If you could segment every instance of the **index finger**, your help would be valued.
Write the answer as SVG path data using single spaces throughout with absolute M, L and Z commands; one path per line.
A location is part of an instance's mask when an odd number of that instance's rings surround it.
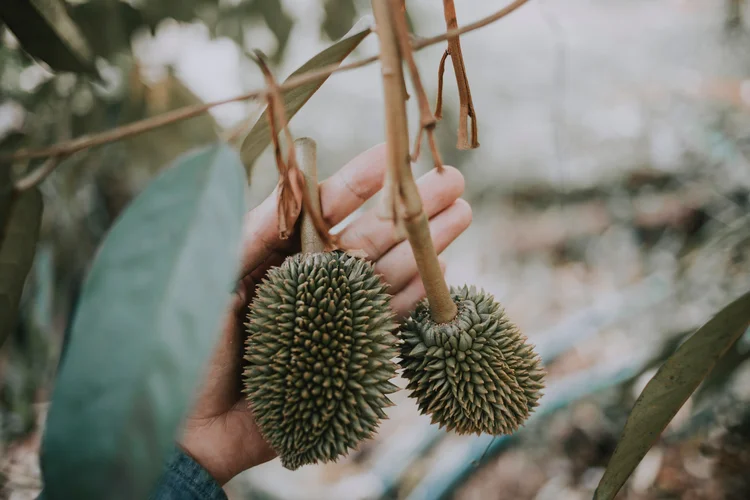
M 322 215 L 329 228 L 339 223 L 358 208 L 368 199 L 378 192 L 382 186 L 386 162 L 386 144 L 379 144 L 357 156 L 329 178 L 320 184 L 320 192 Z M 279 237 L 278 222 L 278 187 L 261 204 L 247 214 L 244 222 L 242 260 L 242 275 L 248 273 L 263 263 L 269 254 L 288 244 L 289 240 L 283 240 Z
M 343 220 L 362 205 L 380 190 L 383 184 L 386 161 L 386 144 L 378 144 L 353 159 L 337 172 L 320 184 L 320 198 L 323 218 L 331 228 Z

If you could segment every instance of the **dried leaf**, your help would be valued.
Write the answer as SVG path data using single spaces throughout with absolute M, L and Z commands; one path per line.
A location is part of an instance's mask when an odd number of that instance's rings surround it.
M 729 304 L 698 330 L 671 355 L 645 387 L 635 404 L 627 421 L 619 442 L 595 493 L 595 500 L 612 500 L 627 479 L 684 403 L 712 370 L 716 363 L 743 333 L 750 322 L 750 291 Z
M 0 5 L 0 18 L 14 34 L 25 51 L 48 64 L 52 69 L 97 75 L 94 63 L 94 54 L 80 29 L 67 13 L 65 5 L 61 0 L 1 0 Z
M 371 31 L 370 27 L 363 28 L 356 26 L 351 30 L 349 35 L 316 55 L 295 71 L 290 78 L 309 71 L 314 70 L 336 63 L 341 63 L 359 44 Z M 260 117 L 244 140 L 241 147 L 241 157 L 249 177 L 254 163 L 263 151 L 271 142 L 269 123 L 266 109 Z M 283 92 L 283 97 L 287 119 L 291 119 L 323 84 L 328 78 L 323 76 L 321 79 Z

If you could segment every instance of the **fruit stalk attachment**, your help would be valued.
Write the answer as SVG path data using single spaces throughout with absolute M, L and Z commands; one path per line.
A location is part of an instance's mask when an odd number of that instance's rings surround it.
M 323 252 L 327 250 L 326 245 L 320 235 L 311 212 L 322 213 L 317 173 L 317 147 L 315 141 L 307 137 L 297 139 L 294 144 L 299 167 L 304 177 L 306 193 L 309 200 L 309 207 L 302 212 L 301 217 L 300 229 L 301 249 L 302 253 L 312 253 Z
M 387 418 L 383 408 L 393 405 L 388 396 L 399 388 L 388 381 L 396 375 L 396 337 L 391 333 L 396 329 L 387 288 L 375 271 L 372 263 L 341 251 L 328 251 L 321 228 L 320 200 L 317 187 L 315 143 L 309 139 L 298 139 L 294 145 L 306 186 L 301 192 L 305 198 L 301 225 L 302 253 L 288 257 L 281 266 L 269 270 L 267 278 L 261 283 L 252 302 L 246 325 L 244 388 L 261 433 L 279 456 L 284 467 L 292 470 L 308 464 L 336 461 L 374 434 L 381 420 Z
M 403 222 L 429 302 L 432 319 L 437 323 L 447 323 L 455 318 L 457 309 L 444 278 L 431 237 L 428 222 L 411 169 L 409 146 L 408 121 L 406 112 L 402 58 L 395 22 L 396 13 L 390 0 L 373 0 L 372 4 L 381 48 L 380 54 L 386 112 L 386 127 L 388 166 L 385 185 L 391 191 L 386 193 L 386 202 L 393 205 L 385 209 L 398 224 Z
M 495 435 L 511 433 L 523 424 L 537 405 L 543 387 L 544 373 L 540 359 L 519 329 L 508 319 L 499 303 L 489 294 L 474 287 L 448 288 L 440 269 L 423 206 L 411 171 L 401 49 L 394 20 L 398 13 L 398 2 L 391 0 L 372 0 L 381 46 L 381 63 L 384 90 L 388 160 L 386 202 L 386 213 L 405 228 L 425 288 L 427 299 L 419 303 L 402 325 L 400 353 L 403 375 L 409 382 L 407 387 L 422 413 L 431 415 L 433 422 L 461 434 L 484 433 Z

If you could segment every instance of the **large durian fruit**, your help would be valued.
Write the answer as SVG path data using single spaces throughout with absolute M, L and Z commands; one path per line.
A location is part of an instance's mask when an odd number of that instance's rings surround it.
M 519 329 L 508 320 L 502 307 L 486 291 L 465 287 L 459 288 L 451 287 L 451 296 L 458 308 L 457 316 L 450 322 L 438 324 L 432 320 L 427 299 L 422 301 L 401 328 L 401 362 L 404 377 L 409 380 L 407 387 L 422 413 L 431 415 L 432 422 L 460 434 L 485 433 L 493 435 L 508 434 L 517 430 L 538 404 L 545 376 L 540 359 Z
M 267 277 L 258 288 L 248 316 L 245 349 L 244 389 L 261 433 L 281 459 L 283 466 L 292 470 L 307 464 L 334 461 L 373 434 L 381 419 L 386 418 L 383 408 L 393 405 L 387 396 L 399 388 L 388 381 L 396 375 L 397 338 L 392 333 L 396 327 L 386 287 L 370 262 L 341 251 L 309 251 L 323 247 L 308 217 L 302 217 L 302 253 L 287 258 L 281 266 L 270 270 Z M 303 170 L 313 168 L 308 183 L 318 185 L 314 173 L 314 143 L 308 139 L 298 139 Z M 319 199 L 316 188 L 313 208 L 319 211 Z

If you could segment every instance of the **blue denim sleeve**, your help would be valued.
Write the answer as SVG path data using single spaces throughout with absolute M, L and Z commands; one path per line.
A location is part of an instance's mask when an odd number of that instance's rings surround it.
M 200 465 L 180 449 L 175 449 L 168 460 L 163 474 L 159 480 L 152 493 L 149 500 L 228 500 L 223 490 L 211 475 Z

